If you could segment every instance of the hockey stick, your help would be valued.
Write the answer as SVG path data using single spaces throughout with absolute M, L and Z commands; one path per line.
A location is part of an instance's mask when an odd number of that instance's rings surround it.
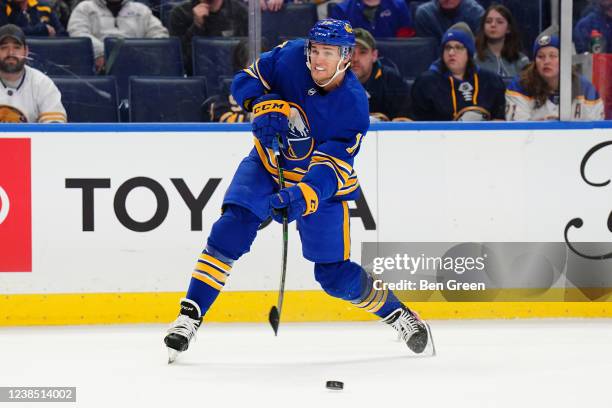
M 282 312 L 282 308 L 284 296 L 284 292 L 287 262 L 288 242 L 288 226 L 287 209 L 282 209 L 282 216 L 283 233 L 282 244 L 282 254 L 281 275 L 277 306 L 272 306 L 272 307 L 269 313 L 269 321 L 274 331 L 276 337 L 277 335 L 280 322 L 280 317 Z M 280 189 L 284 188 L 284 175 L 283 170 L 280 164 L 280 155 L 279 144 L 282 149 L 282 140 L 278 134 L 273 147 L 279 176 L 278 179 Z

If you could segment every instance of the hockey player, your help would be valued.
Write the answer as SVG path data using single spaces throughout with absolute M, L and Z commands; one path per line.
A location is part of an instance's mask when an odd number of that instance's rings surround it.
M 22 123 L 31 122 L 50 123 L 54 122 L 61 123 L 66 123 L 66 113 L 61 101 L 61 94 L 51 79 L 41 72 L 24 64 L 28 55 L 25 35 L 21 28 L 11 23 L 0 27 L 0 81 L 2 85 L 0 92 L 0 123 Z
M 374 289 L 372 277 L 350 259 L 349 211 L 347 202 L 360 194 L 359 183 L 352 165 L 369 126 L 367 97 L 360 83 L 348 68 L 355 41 L 351 26 L 347 21 L 328 19 L 317 22 L 311 30 L 307 40 L 300 39 L 287 42 L 261 55 L 256 62 L 236 75 L 232 87 L 232 93 L 240 105 L 253 114 L 254 149 L 240 164 L 224 197 L 222 216 L 213 226 L 206 245 L 196 264 L 186 296 L 181 302 L 180 315 L 171 325 L 165 338 L 169 353 L 169 362 L 173 362 L 178 353 L 186 350 L 200 325 L 204 316 L 224 286 L 235 261 L 249 251 L 259 225 L 271 216 L 278 221 L 282 218 L 280 212 L 285 211 L 290 222 L 297 221 L 304 257 L 314 263 L 315 278 L 329 295 L 349 301 L 358 307 L 373 313 L 397 330 L 410 349 L 416 353 L 422 353 L 428 344 L 429 334 L 425 323 L 399 301 L 392 291 Z M 282 139 L 281 163 L 276 162 L 273 148 L 278 134 Z M 285 189 L 278 189 L 278 165 L 282 166 L 286 180 Z

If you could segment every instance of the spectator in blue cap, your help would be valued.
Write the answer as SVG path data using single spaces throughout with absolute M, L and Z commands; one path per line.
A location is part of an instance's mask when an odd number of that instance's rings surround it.
M 559 53 L 560 41 L 556 28 L 550 28 L 541 33 L 535 41 L 533 47 L 534 62 L 527 66 L 510 84 L 506 93 L 506 100 L 507 106 L 506 119 L 514 121 L 541 120 L 557 120 L 559 116 L 559 98 L 560 72 Z M 600 120 L 604 118 L 603 103 L 595 87 L 574 69 L 572 73 L 572 118 L 578 120 Z
M 503 121 L 505 106 L 504 93 L 505 87 L 501 78 L 493 72 L 483 69 L 479 69 L 474 62 L 475 45 L 473 35 L 466 23 L 457 23 L 446 32 L 441 40 L 442 56 L 429 69 L 417 78 L 412 88 L 412 116 L 414 120 L 427 121 L 480 121 L 497 119 Z

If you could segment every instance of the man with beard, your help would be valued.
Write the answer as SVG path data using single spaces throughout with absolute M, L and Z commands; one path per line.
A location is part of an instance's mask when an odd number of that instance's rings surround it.
M 351 69 L 365 89 L 368 97 L 370 117 L 371 122 L 379 121 L 403 121 L 408 120 L 410 108 L 410 93 L 407 85 L 396 70 L 388 66 L 382 64 L 378 58 L 375 38 L 365 29 L 358 28 L 354 30 L 356 44 L 351 61 Z
M 61 102 L 61 94 L 51 79 L 41 72 L 24 64 L 28 55 L 28 50 L 24 33 L 19 27 L 11 24 L 0 27 L 0 81 L 2 85 L 0 92 L 0 123 L 24 123 L 29 122 L 52 123 L 63 123 L 67 122 L 65 110 Z

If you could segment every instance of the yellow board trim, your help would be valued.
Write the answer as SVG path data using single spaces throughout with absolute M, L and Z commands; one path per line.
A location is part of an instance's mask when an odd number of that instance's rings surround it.
M 0 295 L 0 326 L 101 324 L 136 323 L 167 323 L 175 319 L 180 299 L 184 296 L 184 292 L 161 292 L 157 293 L 108 293 Z M 487 319 L 510 318 L 612 318 L 612 302 L 580 302 L 410 302 L 409 305 L 425 319 Z M 357 321 L 376 320 L 375 316 L 347 302 L 333 298 L 321 291 L 287 291 L 283 307 L 283 322 L 343 321 Z M 223 291 L 205 318 L 210 322 L 267 322 L 270 305 L 277 301 L 277 291 Z

